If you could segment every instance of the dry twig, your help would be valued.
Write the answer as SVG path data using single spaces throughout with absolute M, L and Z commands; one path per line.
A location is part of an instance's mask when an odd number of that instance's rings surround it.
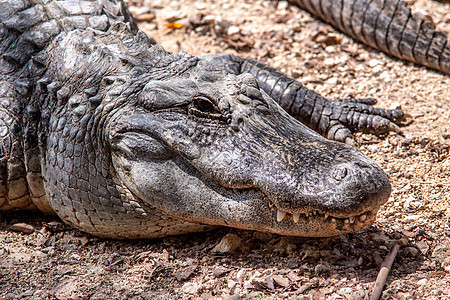
M 383 263 L 379 272 L 372 292 L 371 300 L 378 300 L 380 297 L 388 275 L 389 273 L 394 260 L 397 254 L 399 249 L 399 244 L 395 243 L 388 254 L 383 262 Z

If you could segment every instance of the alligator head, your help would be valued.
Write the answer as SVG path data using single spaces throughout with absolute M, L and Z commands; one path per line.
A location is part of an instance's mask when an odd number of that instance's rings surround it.
M 110 123 L 110 140 L 114 166 L 120 178 L 133 193 L 169 216 L 195 223 L 230 226 L 239 228 L 271 232 L 286 235 L 319 237 L 336 235 L 361 230 L 373 223 L 379 208 L 388 198 L 391 190 L 387 175 L 373 162 L 359 151 L 347 145 L 325 139 L 290 116 L 268 96 L 261 92 L 255 79 L 250 74 L 234 75 L 225 74 L 220 68 L 201 59 L 196 65 L 180 75 L 162 80 L 150 80 L 136 95 L 136 101 L 117 112 Z
M 95 227 L 95 222 L 69 206 L 83 208 L 81 202 L 102 193 L 96 189 L 88 195 L 78 195 L 75 189 L 65 190 L 73 184 L 67 173 L 91 172 L 79 185 L 90 188 L 86 180 L 98 183 L 121 181 L 121 195 L 131 194 L 145 204 L 172 218 L 194 223 L 226 226 L 300 236 L 331 236 L 364 229 L 374 222 L 378 208 L 388 199 L 391 189 L 387 175 L 373 162 L 359 151 L 347 145 L 325 139 L 289 115 L 258 87 L 256 80 L 250 74 L 234 75 L 227 74 L 222 67 L 207 58 L 200 59 L 183 53 L 169 54 L 157 46 L 150 46 L 142 35 L 131 36 L 120 29 L 112 34 L 89 31 L 74 31 L 60 38 L 58 45 L 51 53 L 49 70 L 59 78 L 55 81 L 70 87 L 71 97 L 67 96 L 69 89 L 60 88 L 56 94 L 62 106 L 51 110 L 50 127 L 45 173 L 52 205 L 61 217 L 71 223 Z M 76 151 L 82 158 L 70 164 L 71 153 Z M 101 201 L 105 207 L 112 207 L 114 203 L 105 196 Z M 103 186 L 104 195 L 115 193 L 110 186 Z M 62 147 L 61 138 L 72 150 L 70 154 Z M 87 215 L 92 207 L 99 205 L 93 202 L 86 210 Z M 71 169 L 63 174 L 59 166 Z

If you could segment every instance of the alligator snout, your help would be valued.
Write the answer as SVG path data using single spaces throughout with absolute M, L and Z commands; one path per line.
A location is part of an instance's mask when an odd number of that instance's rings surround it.
M 391 188 L 388 177 L 379 167 L 363 154 L 356 150 L 345 151 L 339 150 L 345 153 L 345 157 L 334 158 L 330 159 L 331 153 L 317 152 L 310 152 L 315 158 L 301 168 L 292 168 L 289 163 L 293 161 L 301 161 L 301 157 L 293 158 L 284 162 L 277 161 L 276 166 L 284 164 L 284 168 L 269 167 L 261 171 L 264 175 L 260 176 L 257 185 L 267 196 L 270 202 L 280 211 L 293 214 L 306 214 L 316 211 L 333 217 L 342 218 L 359 215 L 378 208 L 388 200 Z M 336 144 L 335 147 L 346 149 L 347 145 Z M 279 174 L 274 176 L 268 172 Z
M 265 180 L 261 180 L 259 187 L 267 197 L 269 211 L 272 221 L 270 232 L 289 232 L 294 235 L 313 236 L 327 236 L 340 234 L 344 232 L 358 231 L 365 228 L 374 222 L 379 207 L 388 200 L 391 190 L 391 186 L 387 175 L 374 163 L 358 151 L 354 150 L 347 153 L 345 158 L 339 157 L 339 161 L 333 160 L 327 161 L 324 156 L 320 165 L 310 164 L 307 168 L 308 173 L 296 172 L 288 167 L 284 171 L 291 176 L 278 177 L 277 183 L 272 180 L 273 176 L 268 175 Z M 335 144 L 340 148 L 340 144 Z
M 388 176 L 382 170 L 382 169 L 361 154 L 357 152 L 357 162 L 352 161 L 339 164 L 331 168 L 328 184 L 330 188 L 331 193 L 328 201 L 323 201 L 323 206 L 318 208 L 338 217 L 353 215 L 358 215 L 366 211 L 372 210 L 379 207 L 387 201 L 391 191 L 391 187 Z

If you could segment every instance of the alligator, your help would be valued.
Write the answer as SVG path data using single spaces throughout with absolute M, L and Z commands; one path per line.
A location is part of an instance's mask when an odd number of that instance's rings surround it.
M 24 209 L 55 213 L 65 222 L 81 230 L 101 237 L 124 238 L 154 238 L 207 230 L 219 225 L 296 236 L 318 237 L 333 236 L 365 229 L 373 223 L 380 206 L 387 201 L 391 190 L 388 176 L 370 159 L 350 145 L 353 131 L 380 133 L 399 130 L 398 124 L 406 117 L 402 111 L 375 108 L 373 99 L 347 99 L 329 100 L 308 89 L 297 81 L 260 62 L 225 54 L 196 57 L 183 52 L 168 53 L 161 46 L 152 44 L 146 34 L 140 31 L 122 0 L 0 0 L 0 212 Z M 448 66 L 441 56 L 439 66 Z

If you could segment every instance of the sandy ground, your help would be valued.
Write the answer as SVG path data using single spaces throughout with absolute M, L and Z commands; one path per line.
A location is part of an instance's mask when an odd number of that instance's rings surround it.
M 268 234 L 225 228 L 206 233 L 152 240 L 128 241 L 104 240 L 82 233 L 64 225 L 56 218 L 33 213 L 8 213 L 0 216 L 0 299 L 194 299 L 198 298 L 237 299 L 369 299 L 382 260 L 395 242 L 401 247 L 388 279 L 383 299 L 450 299 L 450 157 L 450 78 L 436 72 L 394 59 L 357 43 L 298 9 L 283 2 L 231 0 L 201 1 L 162 1 L 130 0 L 131 10 L 140 19 L 139 26 L 169 51 L 185 50 L 196 55 L 225 52 L 261 60 L 297 78 L 308 87 L 330 98 L 348 97 L 376 97 L 383 108 L 400 107 L 413 116 L 403 129 L 404 135 L 392 134 L 382 137 L 356 133 L 360 149 L 381 165 L 391 178 L 393 189 L 391 200 L 381 209 L 377 223 L 364 232 L 323 239 L 289 238 Z M 414 5 L 414 9 L 431 15 L 441 28 L 450 33 L 450 3 L 420 0 L 408 2 Z M 214 254 L 211 250 L 228 234 L 235 238 L 237 250 L 229 254 Z M 30 234 L 11 230 L 11 225 L 21 222 L 32 226 Z

